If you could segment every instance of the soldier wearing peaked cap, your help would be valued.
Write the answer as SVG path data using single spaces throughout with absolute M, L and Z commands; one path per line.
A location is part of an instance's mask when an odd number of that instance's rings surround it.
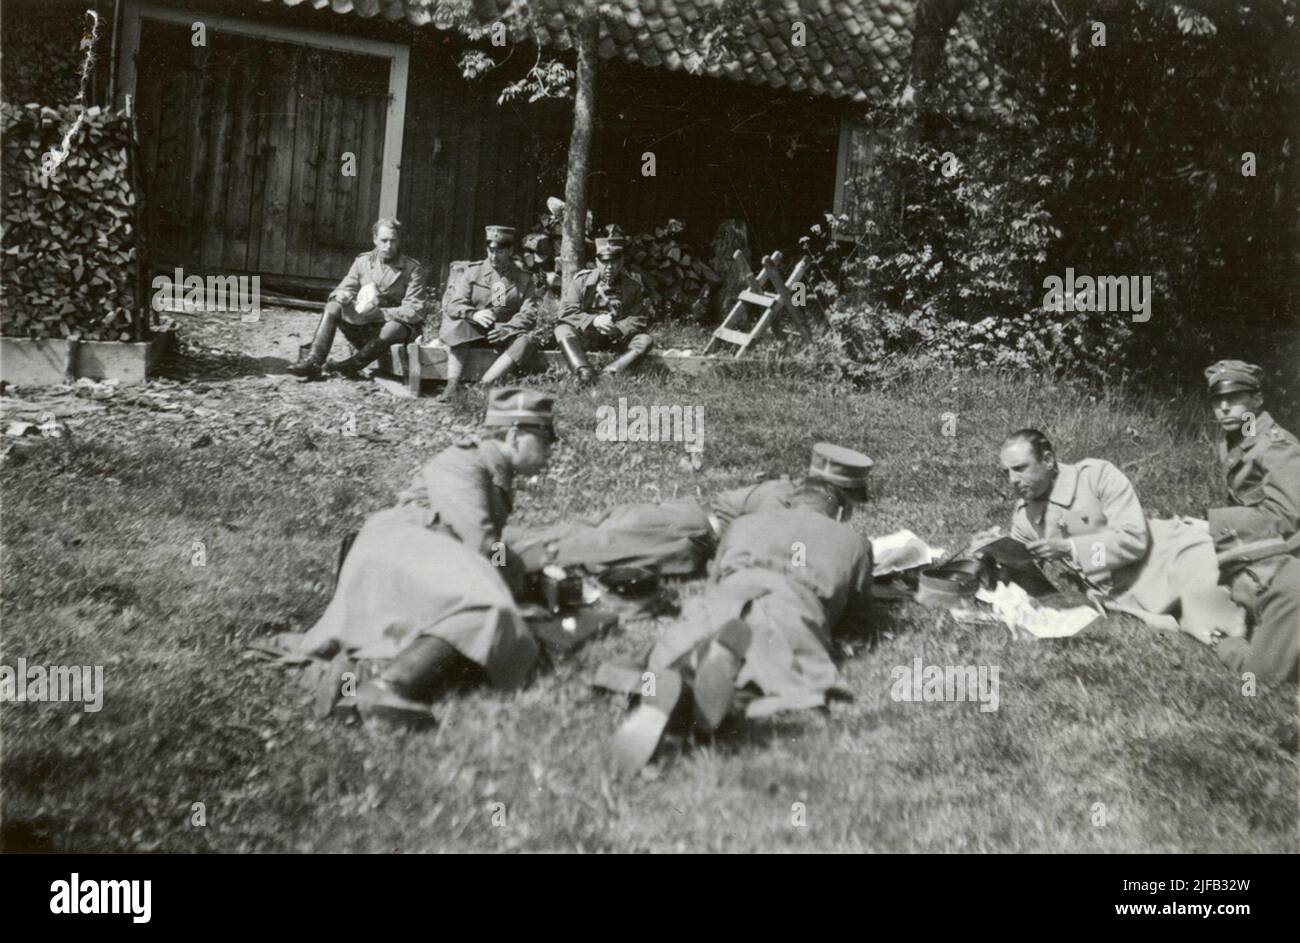
M 872 552 L 869 541 L 844 522 L 853 508 L 844 491 L 823 478 L 811 477 L 792 492 L 786 506 L 754 512 L 734 522 L 721 540 L 710 583 L 703 594 L 686 601 L 681 618 L 668 626 L 645 662 L 632 668 L 603 666 L 600 678 L 614 688 L 620 679 L 631 679 L 642 700 L 614 736 L 613 749 L 619 767 L 629 773 L 649 761 L 670 720 L 688 718 L 696 731 L 710 734 L 734 708 L 751 717 L 824 705 L 827 694 L 838 688 L 838 672 L 833 656 L 835 634 L 849 627 L 864 628 L 871 611 Z M 645 671 L 654 679 L 653 691 L 644 688 Z
M 1222 360 L 1205 369 L 1210 402 L 1222 434 L 1218 447 L 1219 462 L 1226 480 L 1228 504 L 1207 510 L 1211 534 L 1220 553 L 1220 578 L 1229 585 L 1233 599 L 1244 608 L 1252 628 L 1248 637 L 1227 637 L 1215 642 L 1216 653 L 1237 672 L 1253 672 L 1260 681 L 1277 682 L 1296 677 L 1300 660 L 1300 509 L 1300 442 L 1263 410 L 1263 369 L 1239 360 Z
M 447 384 L 442 397 L 449 398 L 456 396 L 463 371 L 465 351 L 476 348 L 491 348 L 500 355 L 479 381 L 485 387 L 507 375 L 529 356 L 535 345 L 529 333 L 536 324 L 536 296 L 532 277 L 513 262 L 512 253 L 515 241 L 515 229 L 507 226 L 494 225 L 486 227 L 487 254 L 483 260 L 467 266 L 450 288 L 443 308 L 439 336 L 448 347 Z
M 326 658 L 341 655 L 386 663 L 378 677 L 357 689 L 355 705 L 363 716 L 418 722 L 431 720 L 430 703 L 467 668 L 478 666 L 494 686 L 513 687 L 524 683 L 537 657 L 538 647 L 511 595 L 522 585 L 522 568 L 500 541 L 512 505 L 515 474 L 535 474 L 545 468 L 555 433 L 551 397 L 515 387 L 491 391 L 481 438 L 458 442 L 429 461 L 392 507 L 369 516 L 342 564 L 333 598 L 302 644 L 302 653 Z
M 623 352 L 605 368 L 605 374 L 615 374 L 627 369 L 648 352 L 654 343 L 647 329 L 649 312 L 644 287 L 638 278 L 624 268 L 627 239 L 612 226 L 610 234 L 596 240 L 597 267 L 577 272 L 562 297 L 560 323 L 555 330 L 555 336 L 571 370 L 584 385 L 595 380 L 595 373 L 586 356 L 588 347 L 608 348 Z
M 782 477 L 719 493 L 706 505 L 690 498 L 661 503 L 635 503 L 618 505 L 590 520 L 569 520 L 542 527 L 523 529 L 508 528 L 506 542 L 520 555 L 530 573 L 552 563 L 564 566 L 584 566 L 593 572 L 616 566 L 649 567 L 664 575 L 692 575 L 702 571 L 728 526 L 737 518 L 760 510 L 786 509 L 800 484 L 811 481 L 825 481 L 842 494 L 848 508 L 867 499 L 867 477 L 873 461 L 861 452 L 821 442 L 814 447 L 809 472 L 801 482 Z
M 392 346 L 408 342 L 419 335 L 427 301 L 424 269 L 418 261 L 400 253 L 400 222 L 383 217 L 372 226 L 374 250 L 357 256 L 345 277 L 330 295 L 308 353 L 288 368 L 289 373 L 308 379 L 318 378 L 326 371 L 348 376 L 355 376 Z M 350 358 L 326 363 L 336 332 L 342 332 L 357 351 Z

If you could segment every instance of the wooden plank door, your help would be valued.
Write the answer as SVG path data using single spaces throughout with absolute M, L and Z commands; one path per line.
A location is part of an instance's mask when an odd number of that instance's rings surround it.
M 209 30 L 206 46 L 193 47 L 188 26 L 145 19 L 141 30 L 137 77 L 150 243 L 155 264 L 337 280 L 346 270 L 352 258 L 370 244 L 369 226 L 379 214 L 390 62 L 383 57 Z

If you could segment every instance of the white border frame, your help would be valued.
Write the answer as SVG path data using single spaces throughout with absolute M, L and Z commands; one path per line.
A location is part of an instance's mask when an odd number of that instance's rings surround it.
M 125 95 L 136 96 L 136 58 L 139 48 L 142 18 L 187 25 L 200 21 L 213 30 L 258 38 L 356 52 L 390 60 L 388 109 L 386 115 L 379 216 L 397 217 L 410 48 L 406 45 L 278 24 L 249 23 L 234 17 L 182 10 L 129 0 L 125 9 L 118 58 L 117 108 L 125 107 Z

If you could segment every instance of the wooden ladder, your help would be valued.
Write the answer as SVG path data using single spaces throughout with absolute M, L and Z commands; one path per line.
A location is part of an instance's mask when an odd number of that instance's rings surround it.
M 805 342 L 811 342 L 811 333 L 804 317 L 792 301 L 791 292 L 803 277 L 808 267 L 808 258 L 801 258 L 787 279 L 782 279 L 779 269 L 782 257 L 779 251 L 762 258 L 760 271 L 755 275 L 750 277 L 748 287 L 740 292 L 735 304 L 722 323 L 715 331 L 704 352 L 707 356 L 715 344 L 726 343 L 736 346 L 735 358 L 739 359 L 767 330 L 776 330 L 782 317 L 788 316 L 792 319 Z M 732 326 L 756 314 L 759 319 L 749 334 Z M 738 249 L 733 257 L 744 262 L 744 253 Z M 780 338 L 784 345 L 786 339 L 783 332 Z

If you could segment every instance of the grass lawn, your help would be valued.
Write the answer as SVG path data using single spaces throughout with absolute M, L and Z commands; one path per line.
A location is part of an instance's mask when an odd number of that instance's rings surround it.
M 243 647 L 256 637 L 308 628 L 327 604 L 338 538 L 391 499 L 419 464 L 476 423 L 481 397 L 454 413 L 428 400 L 399 402 L 366 383 L 301 384 L 274 373 L 311 319 L 271 315 L 265 359 L 196 353 L 171 364 L 178 382 L 120 394 L 72 426 L 72 435 L 11 452 L 0 473 L 4 499 L 0 663 L 104 665 L 106 692 L 98 714 L 68 703 L 0 706 L 1 805 L 6 850 L 314 851 L 565 850 L 602 851 L 1295 851 L 1297 840 L 1297 710 L 1294 688 L 1243 696 L 1240 682 L 1194 641 L 1112 617 L 1067 640 L 1012 639 L 1002 627 L 958 625 L 944 613 L 905 603 L 879 607 L 877 630 L 842 666 L 854 701 L 736 727 L 712 743 L 672 749 L 647 777 L 623 784 L 610 778 L 605 752 L 624 705 L 587 685 L 599 661 L 644 649 L 664 622 L 633 621 L 513 694 L 471 689 L 442 703 L 436 732 L 409 735 L 311 719 L 304 692 L 283 672 L 248 658 Z M 1199 512 L 1221 497 L 1199 389 L 1177 402 L 1116 394 L 1097 399 L 1070 387 L 966 374 L 928 374 L 872 391 L 836 392 L 800 379 L 630 378 L 587 395 L 545 376 L 534 385 L 557 389 L 563 441 L 546 476 L 521 488 L 517 520 L 541 522 L 626 501 L 711 493 L 764 471 L 797 473 L 820 438 L 863 448 L 876 459 L 873 500 L 852 523 L 868 535 L 906 528 L 950 548 L 972 531 L 1006 521 L 1011 505 L 994 454 L 1005 431 L 1029 423 L 1047 430 L 1065 459 L 1105 456 L 1131 475 L 1149 513 Z M 596 406 L 618 399 L 704 407 L 704 468 L 692 471 L 681 444 L 616 444 L 595 439 Z M 925 664 L 999 666 L 1000 710 L 982 714 L 975 703 L 898 703 L 889 698 L 892 667 Z M 196 331 L 228 349 L 255 347 L 236 325 L 213 320 Z M 956 414 L 956 436 L 941 435 L 946 413 Z

